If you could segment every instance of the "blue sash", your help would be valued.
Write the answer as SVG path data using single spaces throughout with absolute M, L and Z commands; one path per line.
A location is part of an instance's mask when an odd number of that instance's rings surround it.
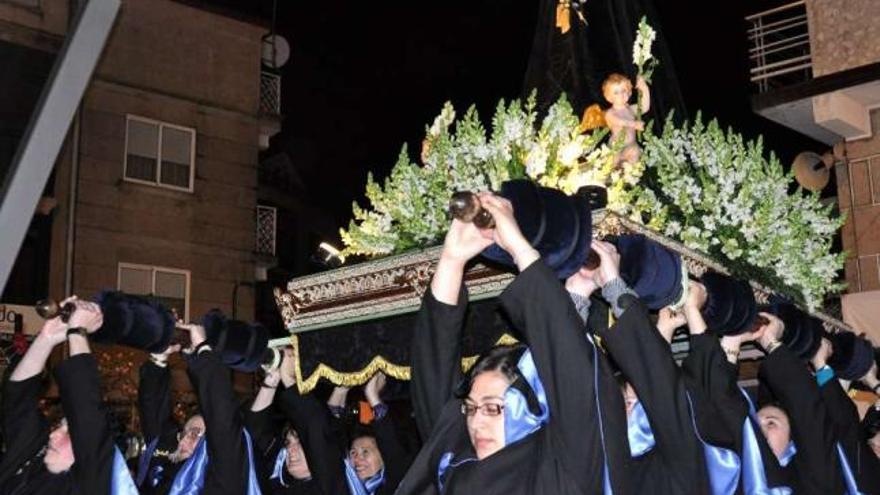
M 734 451 L 709 444 L 702 439 L 697 426 L 691 396 L 687 394 L 687 398 L 694 431 L 703 448 L 711 492 L 714 495 L 733 495 L 738 488 L 741 470 L 741 459 Z
M 385 481 L 385 468 L 383 467 L 378 473 L 367 479 L 362 481 L 358 476 L 354 467 L 349 459 L 344 459 L 345 473 L 350 495 L 373 495 Z
M 113 464 L 111 474 L 111 495 L 138 495 L 139 493 L 126 463 L 118 448 L 114 445 L 113 449 L 114 453 Z
M 193 454 L 183 465 L 174 480 L 168 495 L 195 495 L 200 494 L 204 486 L 206 468 L 209 462 L 206 441 L 203 437 L 199 442 Z M 261 495 L 254 466 L 251 438 L 246 429 L 242 430 L 245 439 L 248 462 L 248 478 L 247 495 Z
M 545 391 L 538 374 L 530 349 L 526 349 L 518 362 L 518 370 L 535 395 L 540 407 L 540 412 L 536 415 L 529 410 L 526 398 L 522 391 L 514 387 L 508 387 L 504 396 L 505 445 L 509 445 L 518 441 L 537 431 L 547 423 L 550 414 Z
M 858 490 L 858 488 L 855 476 L 843 449 L 839 442 L 837 442 L 836 446 L 846 486 L 846 495 L 863 495 Z
M 643 455 L 652 450 L 656 442 L 648 420 L 647 415 L 640 401 L 637 401 L 632 411 L 627 419 L 627 431 L 631 454 L 633 458 Z
M 452 452 L 447 452 L 442 455 L 438 465 L 437 479 L 438 483 L 438 489 L 439 493 L 443 493 L 447 475 L 450 469 L 469 462 L 474 462 L 478 460 L 474 457 L 466 458 L 453 462 L 454 456 Z

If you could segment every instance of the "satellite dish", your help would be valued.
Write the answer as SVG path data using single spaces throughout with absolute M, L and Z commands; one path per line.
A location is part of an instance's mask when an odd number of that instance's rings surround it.
M 286 39 L 279 35 L 265 35 L 262 40 L 262 63 L 266 66 L 273 69 L 278 69 L 286 64 L 290 56 L 290 47 Z
M 810 191 L 819 192 L 823 190 L 829 182 L 830 178 L 830 169 L 834 162 L 833 156 L 829 153 L 822 155 L 808 151 L 799 153 L 795 158 L 792 164 L 792 168 L 797 182 L 804 188 Z

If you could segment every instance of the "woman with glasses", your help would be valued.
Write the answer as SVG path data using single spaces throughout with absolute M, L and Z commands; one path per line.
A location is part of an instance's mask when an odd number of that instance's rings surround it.
M 438 265 L 417 320 L 412 349 L 412 403 L 424 445 L 398 489 L 398 494 L 572 494 L 629 493 L 624 472 L 627 453 L 623 401 L 615 381 L 592 342 L 584 338 L 581 319 L 559 280 L 523 236 L 513 216 L 513 208 L 509 201 L 486 192 L 478 195 L 483 207 L 494 217 L 496 228 L 482 231 L 472 224 L 454 220 L 447 234 Z M 520 273 L 500 296 L 500 304 L 527 345 L 497 346 L 479 360 L 465 381 L 461 380 L 461 341 L 467 306 L 467 293 L 463 283 L 466 263 L 494 242 L 512 256 Z M 626 310 L 617 325 L 651 325 L 644 312 Z M 617 262 L 610 258 L 601 260 L 609 272 L 609 280 L 616 278 Z M 613 298 L 612 303 L 632 308 L 631 299 Z
M 151 361 L 142 366 L 139 393 L 139 403 L 147 448 L 141 459 L 138 472 L 138 485 L 143 495 L 213 494 L 258 495 L 259 491 L 252 465 L 250 439 L 245 433 L 237 399 L 233 391 L 228 369 L 207 343 L 205 329 L 200 325 L 178 323 L 178 327 L 189 331 L 191 347 L 185 351 L 189 377 L 198 398 L 201 413 L 190 417 L 177 435 L 171 418 L 170 395 L 170 374 L 166 367 L 168 356 L 180 349 L 173 345 L 162 355 L 151 355 Z M 166 446 L 168 450 L 159 447 Z

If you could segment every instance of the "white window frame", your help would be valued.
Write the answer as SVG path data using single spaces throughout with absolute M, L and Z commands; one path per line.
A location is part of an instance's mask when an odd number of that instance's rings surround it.
M 195 165 L 196 143 L 196 129 L 131 114 L 126 114 L 125 131 L 125 141 L 123 161 L 123 180 L 127 182 L 143 184 L 163 188 L 191 193 L 194 192 Z M 155 181 L 149 181 L 127 177 L 127 163 L 129 131 L 129 121 L 134 121 L 157 125 L 158 129 L 157 154 L 157 161 Z M 190 167 L 189 187 L 185 188 L 160 182 L 162 159 L 162 130 L 166 127 L 191 133 L 190 152 Z
M 119 262 L 117 268 L 117 290 L 120 290 L 121 284 L 121 273 L 123 268 L 147 270 L 151 270 L 151 285 L 150 294 L 155 296 L 156 284 L 156 272 L 162 272 L 185 276 L 186 283 L 184 307 L 185 307 L 183 318 L 184 322 L 189 322 L 191 287 L 191 274 L 190 270 L 160 266 L 139 264 L 124 262 Z

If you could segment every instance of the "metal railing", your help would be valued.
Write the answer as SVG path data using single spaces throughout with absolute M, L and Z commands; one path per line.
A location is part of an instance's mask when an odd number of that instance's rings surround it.
M 262 71 L 260 81 L 260 107 L 259 109 L 261 114 L 280 115 L 281 91 L 281 76 L 267 71 Z
M 805 1 L 801 0 L 748 16 L 746 20 L 750 26 L 748 30 L 750 71 L 750 79 L 757 87 L 760 93 L 812 79 L 812 59 L 810 47 L 810 36 Z
M 276 248 L 277 218 L 277 209 L 274 207 L 258 205 L 256 211 L 256 242 L 255 251 L 260 254 L 275 256 Z

